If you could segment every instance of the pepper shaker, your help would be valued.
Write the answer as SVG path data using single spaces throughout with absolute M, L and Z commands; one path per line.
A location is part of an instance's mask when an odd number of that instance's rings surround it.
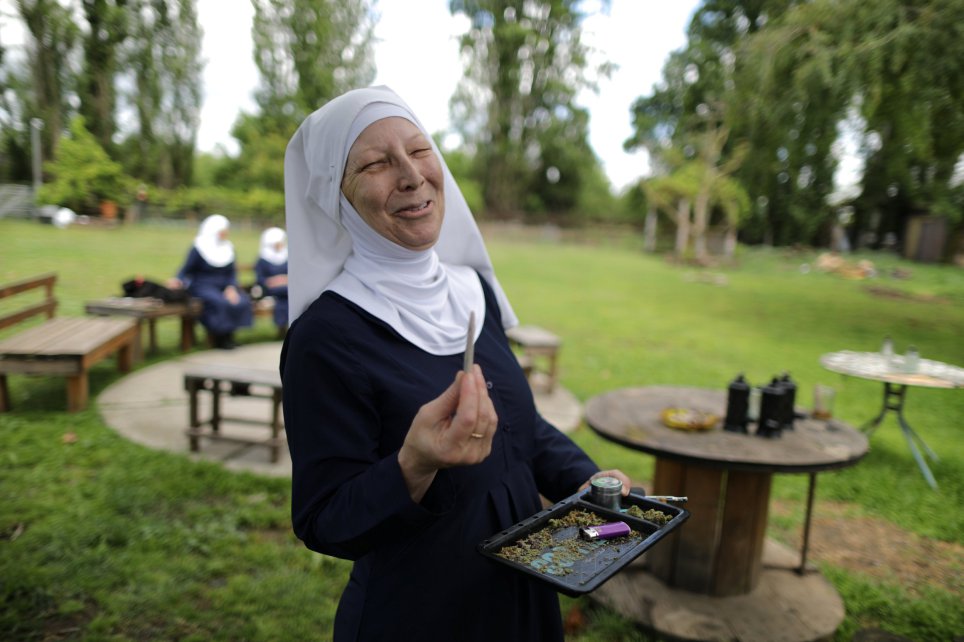
M 785 430 L 790 430 L 794 429 L 795 410 L 795 398 L 797 390 L 796 384 L 791 378 L 788 372 L 784 372 L 783 376 L 779 379 L 779 386 L 784 390 L 783 408 L 781 424 L 781 428 Z
M 781 436 L 785 391 L 779 384 L 777 377 L 773 377 L 769 385 L 763 387 L 761 391 L 761 400 L 760 411 L 756 435 L 764 437 L 773 438 Z

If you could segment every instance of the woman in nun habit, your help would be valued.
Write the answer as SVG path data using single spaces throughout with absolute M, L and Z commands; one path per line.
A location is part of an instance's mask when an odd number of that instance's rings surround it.
M 192 247 L 176 278 L 169 281 L 169 287 L 184 288 L 193 296 L 203 300 L 203 308 L 200 321 L 210 335 L 214 348 L 229 349 L 236 347 L 233 334 L 237 328 L 252 326 L 253 316 L 250 298 L 238 284 L 236 274 L 234 244 L 228 239 L 229 223 L 227 218 L 219 214 L 213 214 L 202 221 Z
M 259 257 L 254 266 L 256 284 L 260 287 L 262 296 L 270 296 L 274 299 L 273 320 L 282 336 L 285 332 L 288 322 L 288 256 L 287 239 L 285 231 L 277 227 L 272 227 L 265 230 L 260 237 Z
M 489 560 L 477 552 L 478 543 L 542 509 L 540 493 L 553 502 L 568 497 L 601 473 L 619 476 L 627 493 L 631 483 L 619 470 L 603 473 L 572 441 L 538 414 L 526 379 L 503 332 L 517 322 L 466 202 L 431 138 L 404 102 L 390 88 L 378 87 L 349 91 L 308 116 L 289 142 L 284 163 L 289 259 L 290 322 L 281 357 L 286 432 L 293 465 L 293 531 L 313 551 L 355 561 L 334 622 L 334 641 L 411 640 L 547 641 L 564 639 L 558 597 L 551 588 Z M 462 370 L 470 315 L 474 315 L 475 364 L 468 373 Z

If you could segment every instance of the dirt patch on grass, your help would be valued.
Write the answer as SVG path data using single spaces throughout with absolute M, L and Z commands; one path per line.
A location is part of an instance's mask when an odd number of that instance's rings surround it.
M 890 583 L 900 585 L 913 594 L 919 596 L 925 587 L 933 586 L 952 593 L 964 593 L 964 546 L 955 543 L 938 541 L 908 532 L 882 519 L 854 515 L 853 506 L 839 502 L 821 502 L 816 509 L 812 524 L 808 560 L 812 562 L 823 562 Z M 779 534 L 792 545 L 799 546 L 801 533 L 784 531 Z M 775 514 L 790 514 L 789 510 L 775 500 L 771 508 Z
M 871 294 L 879 297 L 900 300 L 912 301 L 922 303 L 933 303 L 944 304 L 950 302 L 947 298 L 934 295 L 908 292 L 897 289 L 884 286 L 874 285 L 868 285 L 864 289 Z

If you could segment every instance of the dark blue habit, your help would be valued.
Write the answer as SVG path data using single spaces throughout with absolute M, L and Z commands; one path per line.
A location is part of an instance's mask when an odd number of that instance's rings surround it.
M 260 257 L 254 266 L 256 282 L 261 287 L 264 296 L 270 296 L 274 299 L 273 320 L 278 328 L 285 328 L 288 323 L 288 290 L 287 285 L 275 287 L 268 287 L 265 282 L 272 276 L 287 275 L 288 269 L 287 261 L 281 264 L 274 264 Z
M 192 296 L 202 299 L 203 307 L 200 322 L 211 334 L 224 335 L 233 332 L 238 328 L 252 326 L 253 316 L 250 297 L 238 286 L 234 261 L 222 267 L 215 267 L 205 261 L 196 248 L 192 247 L 177 277 L 184 283 L 187 290 Z M 230 285 L 234 285 L 241 297 L 237 304 L 232 304 L 226 299 L 223 290 Z
M 324 292 L 289 329 L 281 356 L 286 434 L 293 464 L 292 514 L 295 534 L 313 551 L 355 561 L 336 614 L 334 642 L 385 640 L 519 642 L 563 640 L 558 595 L 549 587 L 483 557 L 477 551 L 478 543 L 542 509 L 539 493 L 555 502 L 576 492 L 599 468 L 567 437 L 537 414 L 529 385 L 507 343 L 495 297 L 483 279 L 487 313 L 474 356 L 487 380 L 499 423 L 490 456 L 479 465 L 441 470 L 419 505 L 410 499 L 396 457 L 418 408 L 445 391 L 462 365 L 463 354 L 436 357 L 407 342 L 386 324 L 334 292 Z

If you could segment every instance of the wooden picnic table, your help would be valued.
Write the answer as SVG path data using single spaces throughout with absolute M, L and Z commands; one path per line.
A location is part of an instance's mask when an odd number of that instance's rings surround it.
M 85 310 L 88 314 L 100 316 L 124 316 L 136 319 L 139 329 L 145 320 L 148 326 L 149 352 L 154 354 L 157 350 L 157 342 L 156 323 L 158 319 L 166 317 L 179 317 L 181 328 L 180 349 L 185 352 L 191 350 L 194 345 L 194 325 L 202 311 L 202 303 L 200 299 L 191 299 L 184 303 L 167 303 L 160 299 L 148 297 L 109 297 L 90 301 L 85 304 Z M 142 356 L 139 341 L 137 345 L 135 359 L 139 360 Z

